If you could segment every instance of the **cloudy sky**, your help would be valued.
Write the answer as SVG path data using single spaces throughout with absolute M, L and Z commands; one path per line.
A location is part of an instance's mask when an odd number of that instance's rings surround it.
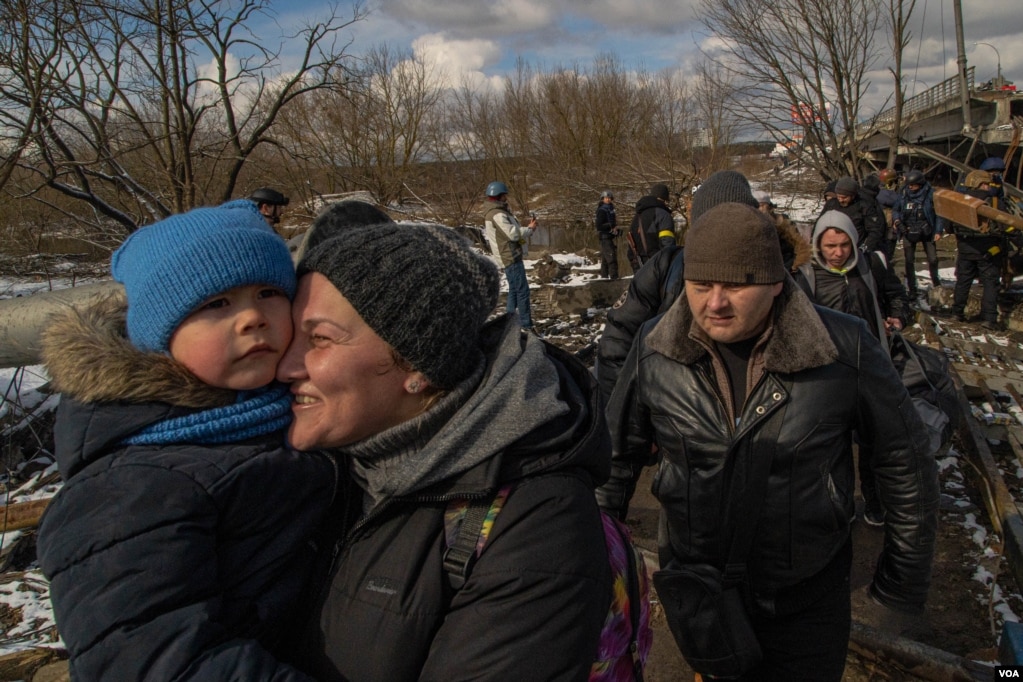
M 576 63 L 586 67 L 598 53 L 615 53 L 627 66 L 655 71 L 665 68 L 685 68 L 699 58 L 698 48 L 707 38 L 695 14 L 699 0 L 445 0 L 368 0 L 369 18 L 353 26 L 354 51 L 385 43 L 393 47 L 408 48 L 437 59 L 452 74 L 470 74 L 478 80 L 494 80 L 513 69 L 518 56 L 530 64 L 551 67 Z M 977 67 L 977 83 L 994 77 L 999 55 L 1003 75 L 1023 87 L 1023 7 L 1019 0 L 963 0 L 964 30 L 968 63 Z M 952 0 L 917 0 L 912 25 L 913 40 L 906 54 L 908 91 L 924 89 L 956 74 L 956 46 Z M 285 12 L 296 11 L 310 16 L 325 10 L 327 0 L 302 0 L 281 11 L 282 24 L 288 22 Z M 871 78 L 873 98 L 879 105 L 891 88 L 881 64 Z M 887 46 L 881 37 L 879 47 Z M 972 44 L 979 41 L 993 46 Z

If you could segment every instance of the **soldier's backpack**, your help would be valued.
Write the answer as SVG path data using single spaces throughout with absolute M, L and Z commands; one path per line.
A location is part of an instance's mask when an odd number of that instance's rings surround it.
M 633 545 L 628 527 L 601 510 L 602 521 L 612 575 L 611 602 L 601 633 L 599 646 L 589 674 L 589 682 L 642 682 L 644 668 L 652 643 L 649 606 L 649 583 L 642 557 Z M 493 498 L 467 500 L 459 499 L 449 503 L 445 512 L 445 528 L 447 549 L 444 556 L 444 566 L 450 584 L 456 591 L 465 584 L 477 559 L 485 546 L 495 520 L 514 488 L 512 483 L 501 488 Z

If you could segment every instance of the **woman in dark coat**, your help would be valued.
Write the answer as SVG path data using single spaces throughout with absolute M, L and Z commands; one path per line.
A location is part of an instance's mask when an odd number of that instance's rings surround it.
M 588 676 L 609 602 L 609 570 L 601 522 L 592 489 L 609 474 L 609 442 L 597 392 L 584 366 L 521 329 L 507 314 L 485 324 L 497 303 L 499 271 L 451 230 L 438 226 L 391 224 L 350 228 L 310 251 L 299 265 L 299 290 L 294 308 L 295 338 L 278 371 L 278 378 L 291 384 L 294 402 L 289 441 L 300 450 L 323 450 L 337 458 L 345 489 L 322 540 L 323 559 L 306 603 L 307 623 L 295 632 L 295 663 L 318 680 L 530 679 L 583 680 Z M 460 501 L 496 498 L 504 501 L 464 586 L 457 586 L 443 566 Z

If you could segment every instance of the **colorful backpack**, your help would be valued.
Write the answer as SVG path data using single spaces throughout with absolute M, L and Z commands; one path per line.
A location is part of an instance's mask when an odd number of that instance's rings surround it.
M 589 682 L 642 682 L 644 668 L 652 643 L 650 621 L 649 582 L 642 557 L 632 542 L 630 532 L 625 525 L 602 511 L 601 515 L 612 578 L 612 601 L 602 629 L 597 653 L 589 675 Z M 501 488 L 494 497 L 477 500 L 458 499 L 450 502 L 445 512 L 445 527 L 447 550 L 444 556 L 444 568 L 454 589 L 460 589 L 468 578 L 487 541 L 495 520 L 515 486 L 510 484 Z

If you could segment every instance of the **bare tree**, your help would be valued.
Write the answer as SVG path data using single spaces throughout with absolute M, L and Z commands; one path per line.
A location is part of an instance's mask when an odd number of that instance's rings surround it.
M 230 199 L 246 161 L 260 146 L 276 144 L 271 131 L 283 108 L 314 90 L 342 88 L 347 46 L 342 32 L 365 15 L 358 1 L 345 18 L 334 9 L 323 21 L 310 22 L 275 46 L 254 32 L 271 24 L 270 0 L 10 0 L 0 11 L 0 97 L 8 104 L 0 115 L 10 151 L 0 177 L 6 191 L 57 206 L 56 197 L 71 198 L 60 206 L 78 220 L 95 225 L 112 221 L 128 233 L 142 224 L 201 203 Z M 283 42 L 300 45 L 295 63 L 284 63 Z
M 803 158 L 825 178 L 857 173 L 855 126 L 859 118 L 861 97 L 870 84 L 865 77 L 877 58 L 872 42 L 881 17 L 880 0 L 702 0 L 701 19 L 716 40 L 715 62 L 734 77 L 732 100 L 736 111 L 748 124 L 764 130 L 778 142 L 788 141 L 793 125 L 802 132 Z
M 695 78 L 689 89 L 695 108 L 694 115 L 699 131 L 697 143 L 705 153 L 698 155 L 697 176 L 706 177 L 708 169 L 712 172 L 725 166 L 727 158 L 732 154 L 732 146 L 738 134 L 740 126 L 739 122 L 732 114 L 730 105 L 731 94 L 735 89 L 733 85 L 734 77 L 719 66 L 707 60 L 702 60 L 696 65 Z
M 422 164 L 429 160 L 433 137 L 438 132 L 442 94 L 440 72 L 410 51 L 378 46 L 369 51 L 354 70 L 345 91 L 325 91 L 303 103 L 299 117 L 289 117 L 289 135 L 294 153 L 303 158 L 318 158 L 323 165 L 329 167 L 330 184 L 344 190 L 367 190 L 383 203 L 396 202 L 408 195 L 408 185 L 423 171 Z
M 895 89 L 894 117 L 890 132 L 887 168 L 893 168 L 897 154 L 897 150 L 902 133 L 903 111 L 905 99 L 905 89 L 902 76 L 903 71 L 902 67 L 904 52 L 911 39 L 911 34 L 908 28 L 908 22 L 915 8 L 916 0 L 888 0 L 888 8 L 887 21 L 893 56 L 893 66 L 888 69 L 892 75 Z

